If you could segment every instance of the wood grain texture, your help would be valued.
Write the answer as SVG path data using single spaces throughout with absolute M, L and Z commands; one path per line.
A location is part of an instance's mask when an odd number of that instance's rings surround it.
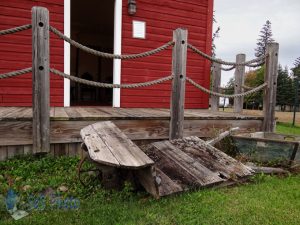
M 220 182 L 223 180 L 218 174 L 213 172 L 204 166 L 196 160 L 185 153 L 179 148 L 168 141 L 162 142 L 156 142 L 152 144 L 155 148 L 156 152 L 162 157 L 170 161 L 176 165 L 178 174 L 183 177 L 188 177 L 191 183 L 195 185 L 205 186 Z M 168 171 L 162 164 L 162 171 Z M 181 139 L 176 139 L 179 140 Z
M 254 119 L 248 120 L 244 118 L 240 119 L 206 119 L 202 118 L 201 120 L 185 120 L 184 125 L 184 136 L 213 137 L 218 132 L 229 129 L 233 127 L 240 127 L 242 132 L 253 132 L 261 130 L 262 122 L 263 121 Z M 169 121 L 156 119 L 150 120 L 134 120 L 114 120 L 114 123 L 132 140 L 146 140 L 169 139 Z M 32 144 L 32 122 L 26 121 L 0 121 L 0 145 L 4 146 L 11 145 L 23 145 Z M 78 143 L 82 142 L 80 134 L 80 130 L 85 127 L 96 122 L 94 120 L 78 121 L 51 121 L 50 143 Z
M 217 93 L 220 92 L 220 87 L 219 89 L 221 82 L 221 65 L 219 63 L 215 63 L 214 61 L 213 65 L 212 70 L 212 91 L 217 92 Z M 219 99 L 221 99 L 217 96 L 211 96 L 211 111 L 214 112 L 218 112 L 219 110 Z
M 235 94 L 239 94 L 243 92 L 243 87 L 245 76 L 245 66 L 237 66 L 235 70 L 234 76 L 235 78 L 234 92 Z M 236 97 L 238 98 L 234 98 L 234 112 L 237 113 L 242 113 L 243 107 L 243 103 L 244 97 Z M 244 63 L 246 59 L 246 55 L 244 54 L 238 54 L 236 57 L 236 63 Z
M 174 45 L 172 53 L 172 74 L 174 77 L 172 81 L 171 108 L 170 106 L 170 121 L 169 140 L 183 137 L 184 108 L 185 100 L 186 69 L 187 51 L 187 43 L 188 31 L 183 29 L 178 28 L 173 33 L 173 37 Z
M 49 67 L 50 60 L 49 53 L 49 13 L 47 9 L 42 7 L 33 7 L 32 10 L 32 68 L 33 94 L 32 92 L 33 100 L 32 98 L 33 106 L 33 129 L 32 133 L 33 137 L 33 153 L 50 152 L 50 90 Z
M 110 121 L 100 122 L 88 126 L 81 130 L 81 136 L 84 142 L 88 149 L 91 159 L 99 163 L 112 166 L 124 168 L 141 168 L 153 165 L 154 162 L 144 153 L 117 127 Z
M 266 54 L 268 55 L 266 59 L 265 80 L 266 83 L 267 81 L 267 87 L 265 87 L 264 97 L 263 102 L 263 109 L 264 115 L 263 128 L 262 126 L 263 131 L 268 132 L 275 132 L 276 123 L 275 116 L 276 96 L 277 88 L 278 66 L 278 60 L 279 44 L 277 43 L 270 43 L 268 44 L 267 45 Z

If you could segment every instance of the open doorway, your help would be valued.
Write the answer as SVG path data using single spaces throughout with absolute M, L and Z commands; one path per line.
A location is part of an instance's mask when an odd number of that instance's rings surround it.
M 113 53 L 114 33 L 114 6 L 115 0 L 107 0 L 103 1 L 95 0 L 84 1 L 80 0 L 71 0 L 71 37 L 84 45 L 103 52 Z M 113 81 L 113 60 L 98 57 L 82 51 L 73 47 L 71 49 L 71 73 L 78 77 L 85 79 L 99 82 L 112 83 Z M 97 105 L 112 106 L 112 89 L 98 88 L 71 82 L 70 94 L 71 105 Z

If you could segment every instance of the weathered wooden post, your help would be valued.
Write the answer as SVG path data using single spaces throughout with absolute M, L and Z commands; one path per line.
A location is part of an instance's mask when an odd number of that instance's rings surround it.
M 50 83 L 49 78 L 49 13 L 47 9 L 42 7 L 33 7 L 32 10 L 32 66 L 33 98 L 32 106 L 33 108 L 33 153 L 48 152 L 50 151 L 50 124 L 49 83 Z
M 213 64 L 212 71 L 212 91 L 217 92 L 219 92 L 221 81 L 221 65 L 218 63 L 214 62 Z M 219 97 L 211 95 L 211 111 L 214 112 L 218 112 L 219 110 Z
M 276 124 L 275 117 L 276 95 L 277 88 L 278 66 L 278 60 L 279 44 L 277 43 L 269 43 L 267 44 L 266 53 L 267 54 L 266 61 L 266 67 L 265 72 L 264 79 L 267 84 L 264 91 L 263 108 L 263 113 L 264 117 L 263 124 L 262 128 L 264 132 L 274 132 Z
M 186 71 L 187 49 L 187 42 L 188 30 L 178 28 L 173 33 L 173 39 L 175 44 L 173 48 L 172 57 L 172 73 L 174 77 L 172 84 L 171 104 L 170 113 L 171 115 L 170 124 L 169 138 L 170 140 L 184 137 L 183 136 L 184 110 L 185 96 Z
M 244 81 L 245 73 L 245 66 L 236 66 L 235 73 L 234 72 L 235 79 L 234 92 L 235 94 L 239 94 L 242 93 Z M 237 113 L 242 113 L 243 109 L 243 105 L 244 97 L 238 97 L 234 98 L 234 112 Z M 237 55 L 236 56 L 236 63 L 244 63 L 246 58 L 246 55 L 244 54 L 239 54 Z

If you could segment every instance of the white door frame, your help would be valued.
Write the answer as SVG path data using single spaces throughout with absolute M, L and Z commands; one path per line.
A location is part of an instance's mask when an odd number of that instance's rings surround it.
M 122 0 L 115 0 L 114 17 L 114 54 L 121 54 L 121 50 L 122 28 Z M 64 34 L 69 37 L 71 36 L 71 0 L 64 0 Z M 64 71 L 66 74 L 70 74 L 71 68 L 70 70 L 71 64 L 71 48 L 69 43 L 64 42 Z M 121 84 L 121 59 L 114 59 L 113 64 L 113 84 Z M 64 107 L 70 107 L 70 80 L 64 78 Z M 113 107 L 120 107 L 120 89 L 114 88 L 113 91 Z

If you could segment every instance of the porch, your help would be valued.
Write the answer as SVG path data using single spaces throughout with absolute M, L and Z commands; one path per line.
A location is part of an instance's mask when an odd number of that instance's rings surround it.
M 51 154 L 56 155 L 74 155 L 81 154 L 80 144 L 81 138 L 79 133 L 82 128 L 97 121 L 105 121 L 112 120 L 132 141 L 148 141 L 168 139 L 169 137 L 170 110 L 159 108 L 122 108 L 100 107 L 52 107 L 50 110 L 50 132 Z M 212 137 L 220 130 L 228 129 L 230 127 L 239 127 L 244 131 L 256 131 L 261 130 L 263 118 L 262 116 L 252 116 L 243 114 L 224 112 L 212 112 L 208 110 L 192 109 L 185 109 L 184 114 L 184 136 Z M 32 107 L 0 107 L 0 160 L 4 160 L 13 156 L 21 154 L 32 153 Z

